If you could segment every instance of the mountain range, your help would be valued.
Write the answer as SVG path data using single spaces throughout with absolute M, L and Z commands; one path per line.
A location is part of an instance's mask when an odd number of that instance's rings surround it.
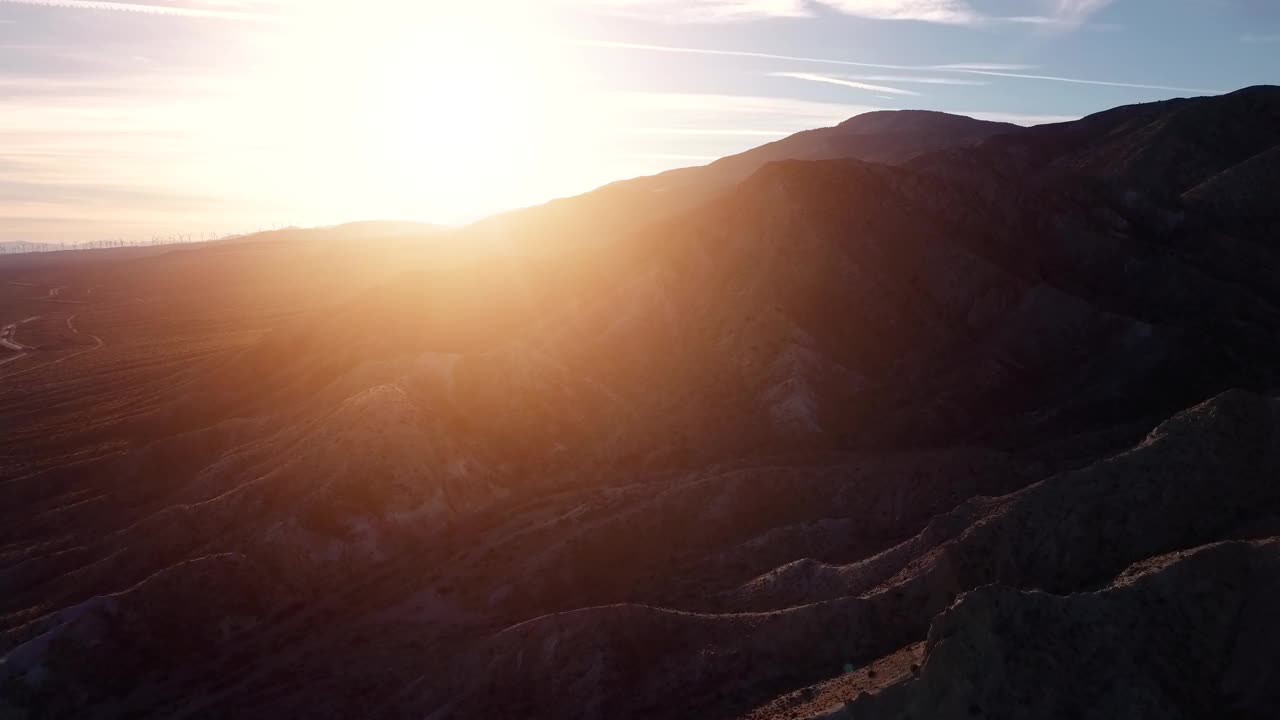
M 128 255 L 129 249 L 0 257 L 1 316 L 32 349 L 0 368 L 0 716 L 24 717 L 809 718 L 1270 718 L 1280 703 L 1276 595 L 1280 564 L 1280 88 L 1260 85 L 1227 94 L 1120 107 L 1070 122 L 1026 128 L 925 111 L 874 112 L 700 166 L 636 179 L 452 229 L 372 225 L 312 238 L 296 232 Z

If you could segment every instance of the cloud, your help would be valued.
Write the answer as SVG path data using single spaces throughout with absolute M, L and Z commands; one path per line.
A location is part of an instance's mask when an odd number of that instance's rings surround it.
M 1011 71 L 1032 69 L 1036 66 L 1019 64 L 985 63 L 956 63 L 954 64 L 948 64 L 936 65 L 920 69 L 965 71 L 970 70 L 999 71 Z
M 576 40 L 573 44 L 586 47 L 590 47 L 700 55 L 765 59 L 888 70 L 914 70 L 951 69 L 943 66 L 917 66 L 870 63 L 824 58 L 731 50 L 722 50 L 693 47 L 596 40 Z M 1026 66 L 1016 66 L 1017 70 Z
M 1051 5 L 1044 14 L 1003 17 L 984 14 L 973 7 L 970 0 L 555 0 L 559 4 L 632 18 L 681 22 L 714 22 L 749 19 L 814 17 L 818 8 L 860 18 L 891 21 L 914 21 L 957 26 L 981 26 L 996 23 L 1009 23 L 1074 29 L 1079 27 L 1095 14 L 1110 5 L 1115 0 L 1040 0 Z M 284 20 L 289 11 L 313 6 L 296 0 L 190 0 L 174 4 L 151 2 L 119 2 L 112 0 L 0 0 L 0 4 L 8 4 L 104 11 L 127 12 L 176 17 L 272 22 Z M 397 0 L 390 5 L 399 11 L 411 6 Z M 375 13 L 380 0 L 373 0 Z
M 1273 34 L 1246 34 L 1240 37 L 1241 41 L 1248 43 L 1280 43 L 1280 32 Z
M 836 10 L 850 15 L 874 19 L 893 20 L 912 20 L 944 24 L 965 25 L 977 24 L 982 21 L 982 16 L 978 13 L 964 0 L 822 0 L 822 4 Z
M 1053 0 L 1046 14 L 1013 16 L 990 18 L 996 22 L 1029 25 L 1047 29 L 1062 30 L 1075 30 L 1086 24 L 1093 16 L 1113 3 L 1116 0 Z
M 1219 89 L 1193 88 L 1174 86 L 1085 79 L 1068 77 L 1018 73 L 973 69 L 954 69 L 955 72 L 997 77 L 1069 83 L 1101 86 L 1157 90 L 1177 92 L 1187 92 L 1211 94 L 1219 94 L 1227 91 Z
M 676 21 L 711 21 L 764 18 L 813 17 L 815 8 L 823 8 L 852 16 L 880 20 L 917 21 L 957 25 L 969 25 L 981 22 L 982 16 L 969 5 L 968 0 L 575 0 L 577 4 L 623 16 Z
M 1052 25 L 1057 22 L 1053 17 L 1042 15 L 1036 15 L 1032 16 L 1010 16 L 999 18 L 1003 22 L 1016 24 L 1037 25 Z
M 1127 88 L 1214 94 L 1225 92 L 1224 90 L 1077 78 L 1070 77 L 1010 72 L 1006 70 L 1028 69 L 1035 66 L 988 63 L 964 63 L 920 66 L 867 63 L 835 59 L 686 47 L 590 40 L 575 43 L 585 46 L 645 51 L 696 54 L 716 56 L 747 57 L 843 66 L 906 71 L 940 71 L 983 76 Z
M 866 83 L 838 76 L 827 75 L 812 73 L 784 72 L 773 72 L 768 76 L 804 80 L 831 84 L 863 90 L 893 95 L 914 96 L 919 96 L 920 93 L 908 90 Z
M 1084 23 L 1095 14 L 1112 4 L 1115 0 L 1057 0 L 1056 8 L 1051 17 L 1063 24 L 1078 26 Z
M 10 148 L 0 160 L 0 216 L 42 220 L 44 227 L 0 218 L 0 238 L 62 241 L 95 239 L 108 232 L 138 238 L 147 232 L 234 217 L 257 217 L 263 208 L 286 202 L 268 194 L 273 181 L 262 180 L 288 166 L 274 157 L 295 128 L 275 129 L 264 113 L 244 113 L 243 98 L 257 96 L 245 88 L 243 77 L 180 67 L 97 77 L 52 76 L 39 72 L 10 69 L 0 74 L 0 147 Z
M 846 119 L 852 114 L 878 109 L 877 107 L 769 96 L 704 93 L 628 92 L 616 92 L 603 94 L 604 101 L 614 108 L 628 113 L 638 110 L 659 110 L 665 117 L 668 112 L 708 113 L 708 112 L 790 119 L 797 119 L 803 122 Z M 783 129 L 781 123 L 768 129 Z
M 0 4 L 8 4 L 86 10 L 126 12 L 178 17 L 257 21 L 270 21 L 279 20 L 277 16 L 237 4 L 214 3 L 197 6 L 187 5 L 165 5 L 106 1 L 102 0 L 0 0 Z
M 878 104 L 851 104 L 768 96 L 695 93 L 618 92 L 604 94 L 598 103 L 617 119 L 609 125 L 622 135 L 702 136 L 726 140 L 782 137 L 801 130 L 834 125 L 854 115 L 884 108 Z M 741 145 L 734 152 L 747 148 Z
M 986 81 L 949 77 L 916 76 L 906 75 L 840 75 L 836 77 L 854 80 L 879 83 L 880 82 L 934 85 L 965 86 L 985 86 L 990 84 Z
M 1004 17 L 981 12 L 968 0 L 561 0 L 567 3 L 613 14 L 651 20 L 682 21 L 714 21 L 771 18 L 814 17 L 818 8 L 867 19 L 894 21 L 915 21 L 947 25 L 972 27 L 1003 24 L 1019 24 L 1058 29 L 1073 30 L 1082 26 L 1093 16 L 1111 4 L 1115 0 L 1038 0 L 1042 13 Z
M 639 19 L 679 22 L 709 22 L 767 18 L 808 17 L 812 14 L 806 0 L 570 0 L 569 4 L 583 6 L 617 16 Z

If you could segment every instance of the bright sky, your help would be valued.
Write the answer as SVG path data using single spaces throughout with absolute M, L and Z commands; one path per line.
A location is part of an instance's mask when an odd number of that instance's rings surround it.
M 1028 124 L 1072 118 L 1111 106 L 1280 82 L 1280 3 L 1273 0 L 144 0 L 134 3 L 74 0 L 0 0 L 0 240 L 59 242 L 239 231 L 279 225 L 317 225 L 364 219 L 409 219 L 452 223 L 589 189 L 612 180 L 692 165 L 873 109 L 926 108 Z

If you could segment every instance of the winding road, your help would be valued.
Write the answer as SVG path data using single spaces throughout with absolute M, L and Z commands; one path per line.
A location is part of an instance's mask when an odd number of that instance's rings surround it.
M 71 332 L 77 335 L 86 335 L 95 341 L 95 346 L 75 352 L 60 358 L 1 376 L 0 381 L 52 365 L 61 363 L 72 358 L 91 352 L 100 348 L 105 344 L 101 338 L 95 335 L 80 332 L 73 323 L 78 314 L 69 316 L 66 320 L 66 325 Z M 19 350 L 32 349 L 17 342 L 12 336 L 16 331 L 17 326 L 37 319 L 42 316 L 36 316 L 15 324 L 4 327 L 4 340 L 11 344 L 4 345 L 11 348 L 17 344 Z M 28 353 L 23 352 L 22 354 L 0 361 L 1 365 L 26 357 Z
M 31 347 L 17 341 L 16 336 L 16 331 L 19 326 L 40 318 L 42 316 L 34 316 L 24 320 L 6 325 L 0 331 L 0 346 L 20 354 L 0 360 L 0 366 L 23 358 L 27 356 L 26 350 L 31 350 Z

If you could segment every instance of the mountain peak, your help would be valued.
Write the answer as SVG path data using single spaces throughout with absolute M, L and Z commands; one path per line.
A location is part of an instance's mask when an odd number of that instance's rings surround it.
M 867 133 L 935 133 L 946 133 L 950 134 L 980 131 L 988 134 L 994 129 L 1005 127 L 1012 130 L 1018 127 L 1009 123 L 1002 123 L 980 120 L 967 116 L 927 110 L 887 110 L 869 112 L 852 117 L 840 123 L 837 128 L 848 132 Z
M 1228 96 L 1263 96 L 1280 98 L 1280 85 L 1266 84 L 1260 84 L 1241 88 L 1226 94 Z

